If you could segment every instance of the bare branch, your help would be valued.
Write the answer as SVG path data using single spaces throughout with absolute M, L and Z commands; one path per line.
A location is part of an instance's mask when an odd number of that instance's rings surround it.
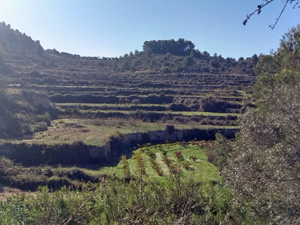
M 245 20 L 243 21 L 243 25 L 246 25 L 249 19 L 256 13 L 260 14 L 261 13 L 261 9 L 262 9 L 269 4 L 275 0 L 267 0 L 266 2 L 260 5 L 258 5 L 256 10 L 255 10 L 251 13 L 247 15 Z
M 286 7 L 289 2 L 290 1 L 286 1 L 286 2 L 281 12 L 276 20 L 276 21 L 273 25 L 269 25 L 270 28 L 273 29 L 274 29 L 281 17 L 286 8 Z
M 293 7 L 293 9 L 294 9 L 298 6 L 298 8 L 300 8 L 300 5 L 299 7 L 298 5 L 299 5 L 299 2 L 300 0 L 297 0 L 297 1 Z M 292 3 L 292 2 L 291 1 L 291 3 Z
M 298 8 L 300 8 L 299 4 L 300 2 L 300 0 L 284 0 L 284 5 L 279 15 L 276 19 L 275 23 L 273 25 L 269 25 L 270 28 L 272 29 L 276 28 L 275 27 L 278 23 L 285 10 L 289 2 L 290 4 L 295 3 L 293 7 L 294 10 L 298 5 Z M 260 14 L 263 8 L 270 4 L 271 3 L 275 1 L 273 0 L 264 0 L 266 1 L 262 4 L 258 5 L 256 10 L 249 14 L 247 14 L 246 18 L 243 22 L 243 25 L 246 25 L 250 18 L 257 13 L 258 14 Z

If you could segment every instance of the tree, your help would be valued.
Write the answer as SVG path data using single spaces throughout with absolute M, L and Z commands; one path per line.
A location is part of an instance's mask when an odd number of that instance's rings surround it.
M 239 201 L 247 201 L 252 210 L 251 214 L 259 218 L 263 218 L 271 224 L 300 224 L 300 218 L 300 119 L 300 93 L 299 89 L 300 81 L 300 37 L 300 26 L 288 32 L 281 41 L 280 48 L 275 52 L 273 56 L 266 56 L 260 57 L 257 67 L 260 75 L 254 90 L 254 95 L 256 103 L 256 108 L 249 108 L 246 112 L 240 119 L 240 124 L 241 130 L 239 138 L 232 145 L 231 153 L 226 166 L 222 169 L 222 173 L 227 183 L 235 190 L 236 196 Z
M 0 54 L 0 74 L 4 74 L 6 75 L 10 73 L 12 73 L 11 67 L 7 65 L 1 53 Z
M 184 61 L 184 64 L 185 68 L 186 68 L 193 65 L 194 63 L 195 65 L 195 63 L 192 57 L 190 56 L 186 56 L 188 57 L 185 57 L 183 61 Z
M 254 66 L 258 63 L 258 59 L 259 59 L 257 55 L 255 54 L 251 57 L 252 59 L 252 63 L 253 61 Z
M 272 29 L 274 29 L 280 19 L 286 8 L 288 4 L 293 5 L 293 8 L 299 7 L 299 4 L 300 0 L 282 0 L 283 4 L 284 4 L 282 9 L 274 24 L 268 26 Z M 265 7 L 274 2 L 274 0 L 266 0 L 261 4 L 257 5 L 257 7 L 254 11 L 247 15 L 245 20 L 243 21 L 243 25 L 246 25 L 250 18 L 255 14 L 260 14 Z
M 149 53 L 148 52 L 156 54 L 163 54 L 170 53 L 176 55 L 186 56 L 190 54 L 190 52 L 194 50 L 195 45 L 190 41 L 181 38 L 176 41 L 174 39 L 168 40 L 158 40 L 148 41 L 144 42 L 143 49 L 145 53 Z
M 219 70 L 220 64 L 219 60 L 215 58 L 213 59 L 209 62 L 210 71 L 213 72 L 217 72 Z

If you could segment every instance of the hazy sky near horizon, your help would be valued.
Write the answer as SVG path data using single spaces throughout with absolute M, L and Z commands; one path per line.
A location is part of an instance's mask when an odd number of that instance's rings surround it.
M 300 8 L 292 9 L 292 4 L 288 6 L 277 26 L 272 30 L 268 26 L 274 23 L 283 6 L 282 1 L 278 0 L 266 7 L 260 15 L 255 15 L 246 26 L 241 25 L 247 14 L 251 12 L 264 0 L 221 0 L 217 1 L 207 0 L 84 0 L 0 0 L 0 20 L 10 24 L 12 28 L 31 36 L 33 40 L 39 40 L 44 49 L 55 49 L 61 52 L 67 52 L 84 56 L 117 57 L 136 50 L 141 51 L 145 40 L 163 40 L 183 38 L 192 41 L 200 51 L 206 51 L 212 54 L 216 53 L 225 57 L 248 57 L 254 54 L 268 54 L 273 49 L 277 49 L 282 35 L 300 22 Z

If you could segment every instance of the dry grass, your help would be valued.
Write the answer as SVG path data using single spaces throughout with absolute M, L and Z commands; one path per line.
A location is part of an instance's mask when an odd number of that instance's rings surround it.
M 10 187 L 6 185 L 4 185 L 0 183 L 0 201 L 4 201 L 9 197 L 13 195 L 21 193 L 22 191 L 18 189 Z
M 126 120 L 121 118 L 114 118 L 112 119 L 61 119 L 52 121 L 51 124 L 46 131 L 38 132 L 28 139 L 18 140 L 17 141 L 9 140 L 11 142 L 21 143 L 23 142 L 28 143 L 53 145 L 58 144 L 70 144 L 76 142 L 82 142 L 89 145 L 102 146 L 107 142 L 110 137 L 118 133 L 123 134 L 142 132 L 157 130 L 164 130 L 167 125 L 171 125 L 167 122 L 159 122 L 153 123 L 147 122 L 143 122 L 139 120 L 131 119 Z M 201 125 L 200 123 L 192 122 L 184 124 L 174 122 L 172 125 L 174 125 L 176 129 L 203 129 L 236 128 L 238 127 L 224 126 Z
M 48 144 L 50 145 L 67 143 L 68 144 L 80 141 L 86 144 L 91 145 L 101 146 L 105 144 L 111 135 L 118 133 L 124 134 L 129 133 L 141 132 L 153 130 L 161 130 L 165 129 L 166 124 L 158 123 L 153 123 L 143 122 L 135 120 L 113 119 L 107 119 L 109 120 L 101 119 L 61 119 L 52 121 L 51 126 L 46 131 L 35 133 L 32 139 L 27 139 L 19 141 L 22 142 L 31 143 Z

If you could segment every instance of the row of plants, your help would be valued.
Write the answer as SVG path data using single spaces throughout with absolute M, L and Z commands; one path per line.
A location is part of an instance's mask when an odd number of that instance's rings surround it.
M 127 160 L 126 155 L 122 155 L 121 162 L 122 162 L 122 166 L 124 173 L 125 177 L 126 177 L 130 176 L 130 172 L 129 165 Z
M 148 156 L 152 167 L 156 172 L 159 176 L 163 176 L 164 175 L 163 171 L 160 166 L 157 162 L 156 160 L 157 156 L 154 152 L 151 152 L 149 148 L 146 148 L 146 153 Z
M 141 175 L 146 175 L 146 171 L 143 158 L 142 154 L 143 153 L 139 151 L 135 151 L 134 154 L 134 160 L 135 160 L 138 167 L 139 171 Z

